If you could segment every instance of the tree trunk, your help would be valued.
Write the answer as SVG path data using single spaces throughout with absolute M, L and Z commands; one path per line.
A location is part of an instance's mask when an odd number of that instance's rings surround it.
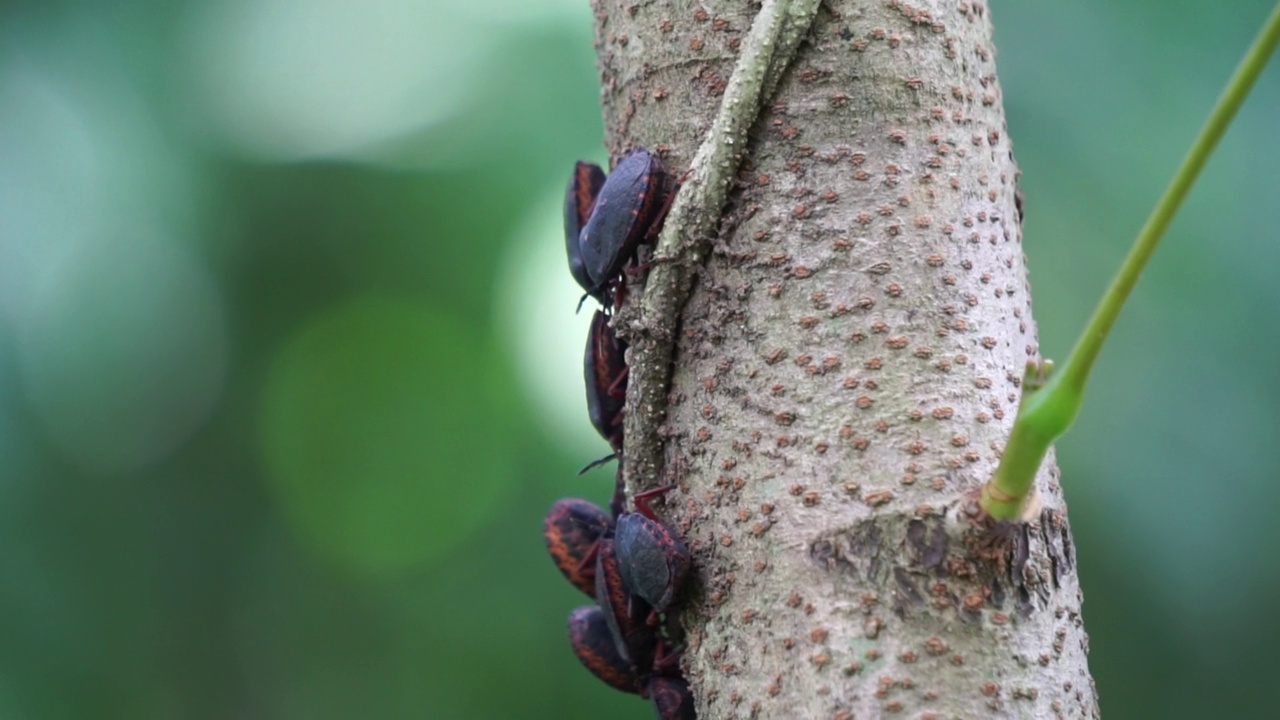
M 674 294 L 670 333 L 658 332 L 662 319 L 624 311 L 619 326 L 632 340 L 626 467 L 631 490 L 676 481 L 659 513 L 682 533 L 694 551 L 696 578 L 687 590 L 685 672 L 698 699 L 699 718 L 846 718 L 1097 717 L 1096 693 L 1088 670 L 1074 547 L 1052 454 L 1037 478 L 1038 504 L 1023 523 L 996 527 L 976 511 L 976 491 L 993 471 L 1015 415 L 1024 365 L 1039 358 L 1021 242 L 1017 173 L 1006 131 L 987 9 L 983 2 L 825 2 L 750 127 L 718 226 L 704 239 L 676 226 L 682 256 L 664 256 L 632 304 Z M 631 145 L 656 149 L 674 173 L 684 172 L 712 127 L 761 5 L 597 0 L 595 7 L 608 146 L 615 155 Z M 697 275 L 687 283 L 652 280 L 669 272 Z M 691 193 L 703 177 L 694 175 L 680 193 Z

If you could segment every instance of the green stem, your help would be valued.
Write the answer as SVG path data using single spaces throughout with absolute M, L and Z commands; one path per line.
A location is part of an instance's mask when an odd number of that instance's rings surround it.
M 1228 84 L 1224 93 L 1150 216 L 1061 370 L 1047 374 L 1043 368 L 1028 368 L 1017 417 L 999 467 L 982 491 L 981 506 L 997 520 L 1017 519 L 1048 447 L 1069 428 L 1079 411 L 1091 369 L 1122 308 L 1197 177 L 1280 42 L 1280 4 L 1276 6 Z

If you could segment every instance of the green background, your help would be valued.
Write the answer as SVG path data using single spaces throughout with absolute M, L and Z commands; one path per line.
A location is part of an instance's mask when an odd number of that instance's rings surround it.
M 590 678 L 568 651 L 563 619 L 584 598 L 560 578 L 542 551 L 539 520 L 554 498 L 573 494 L 606 501 L 610 472 L 574 473 L 606 449 L 586 422 L 579 369 L 586 319 L 563 264 L 558 203 L 573 159 L 604 159 L 587 1 L 227 0 L 220 2 L 0 2 L 0 718 L 647 718 L 652 710 Z M 1075 429 L 1058 447 L 1077 540 L 1093 671 L 1109 718 L 1271 717 L 1280 694 L 1280 531 L 1280 331 L 1280 242 L 1280 71 L 1266 72 L 1120 319 Z M 1269 7 L 1265 0 L 1080 0 L 1070 3 L 993 0 L 1001 81 L 1026 195 L 1026 243 L 1044 354 L 1061 358 Z

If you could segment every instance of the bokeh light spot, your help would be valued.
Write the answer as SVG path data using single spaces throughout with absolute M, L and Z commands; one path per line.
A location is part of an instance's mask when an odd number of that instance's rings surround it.
M 47 433 L 66 458 L 91 474 L 131 473 L 171 454 L 207 420 L 221 394 L 227 367 L 229 340 L 221 292 L 207 268 L 182 245 L 168 240 L 106 239 L 48 267 L 37 282 L 30 306 L 17 323 L 18 356 L 25 390 Z
M 542 416 L 548 420 L 548 432 L 565 440 L 574 454 L 590 456 L 608 454 L 608 446 L 591 427 L 586 406 L 583 368 L 586 340 L 592 315 L 598 305 L 590 298 L 574 313 L 582 292 L 569 273 L 564 246 L 562 210 L 562 188 L 534 206 L 508 242 L 499 284 L 500 336 L 510 344 L 521 385 Z
M 362 149 L 453 118 L 471 102 L 474 88 L 467 75 L 496 42 L 492 33 L 485 33 L 452 3 L 424 3 L 413 0 L 373 0 L 362 4 L 328 0 L 238 0 L 194 6 L 188 22 L 191 78 L 219 136 L 233 147 L 252 155 L 277 159 L 358 155 Z
M 414 305 L 383 299 L 356 299 L 319 316 L 295 333 L 273 361 L 262 404 L 262 441 L 271 483 L 296 534 L 317 552 L 347 568 L 377 574 L 390 573 L 437 558 L 455 548 L 493 516 L 499 499 L 513 481 L 513 465 L 506 447 L 494 370 L 482 337 L 459 322 Z

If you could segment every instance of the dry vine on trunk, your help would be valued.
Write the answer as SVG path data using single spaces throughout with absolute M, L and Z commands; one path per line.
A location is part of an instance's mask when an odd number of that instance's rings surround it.
M 685 671 L 696 693 L 700 718 L 1097 717 L 1096 693 L 1089 672 L 1073 543 L 1052 455 L 1037 478 L 1038 503 L 1025 522 L 997 528 L 981 517 L 972 499 L 997 462 L 1016 410 L 1023 367 L 1039 357 L 1021 241 L 1017 174 L 1005 125 L 987 8 L 980 2 L 765 0 L 761 3 L 599 2 L 594 5 L 608 145 L 615 156 L 632 145 L 654 148 L 674 173 L 689 173 L 665 228 L 650 277 L 616 321 L 631 342 L 626 474 L 631 491 L 676 482 L 659 512 L 694 549 L 696 577 L 687 591 Z

